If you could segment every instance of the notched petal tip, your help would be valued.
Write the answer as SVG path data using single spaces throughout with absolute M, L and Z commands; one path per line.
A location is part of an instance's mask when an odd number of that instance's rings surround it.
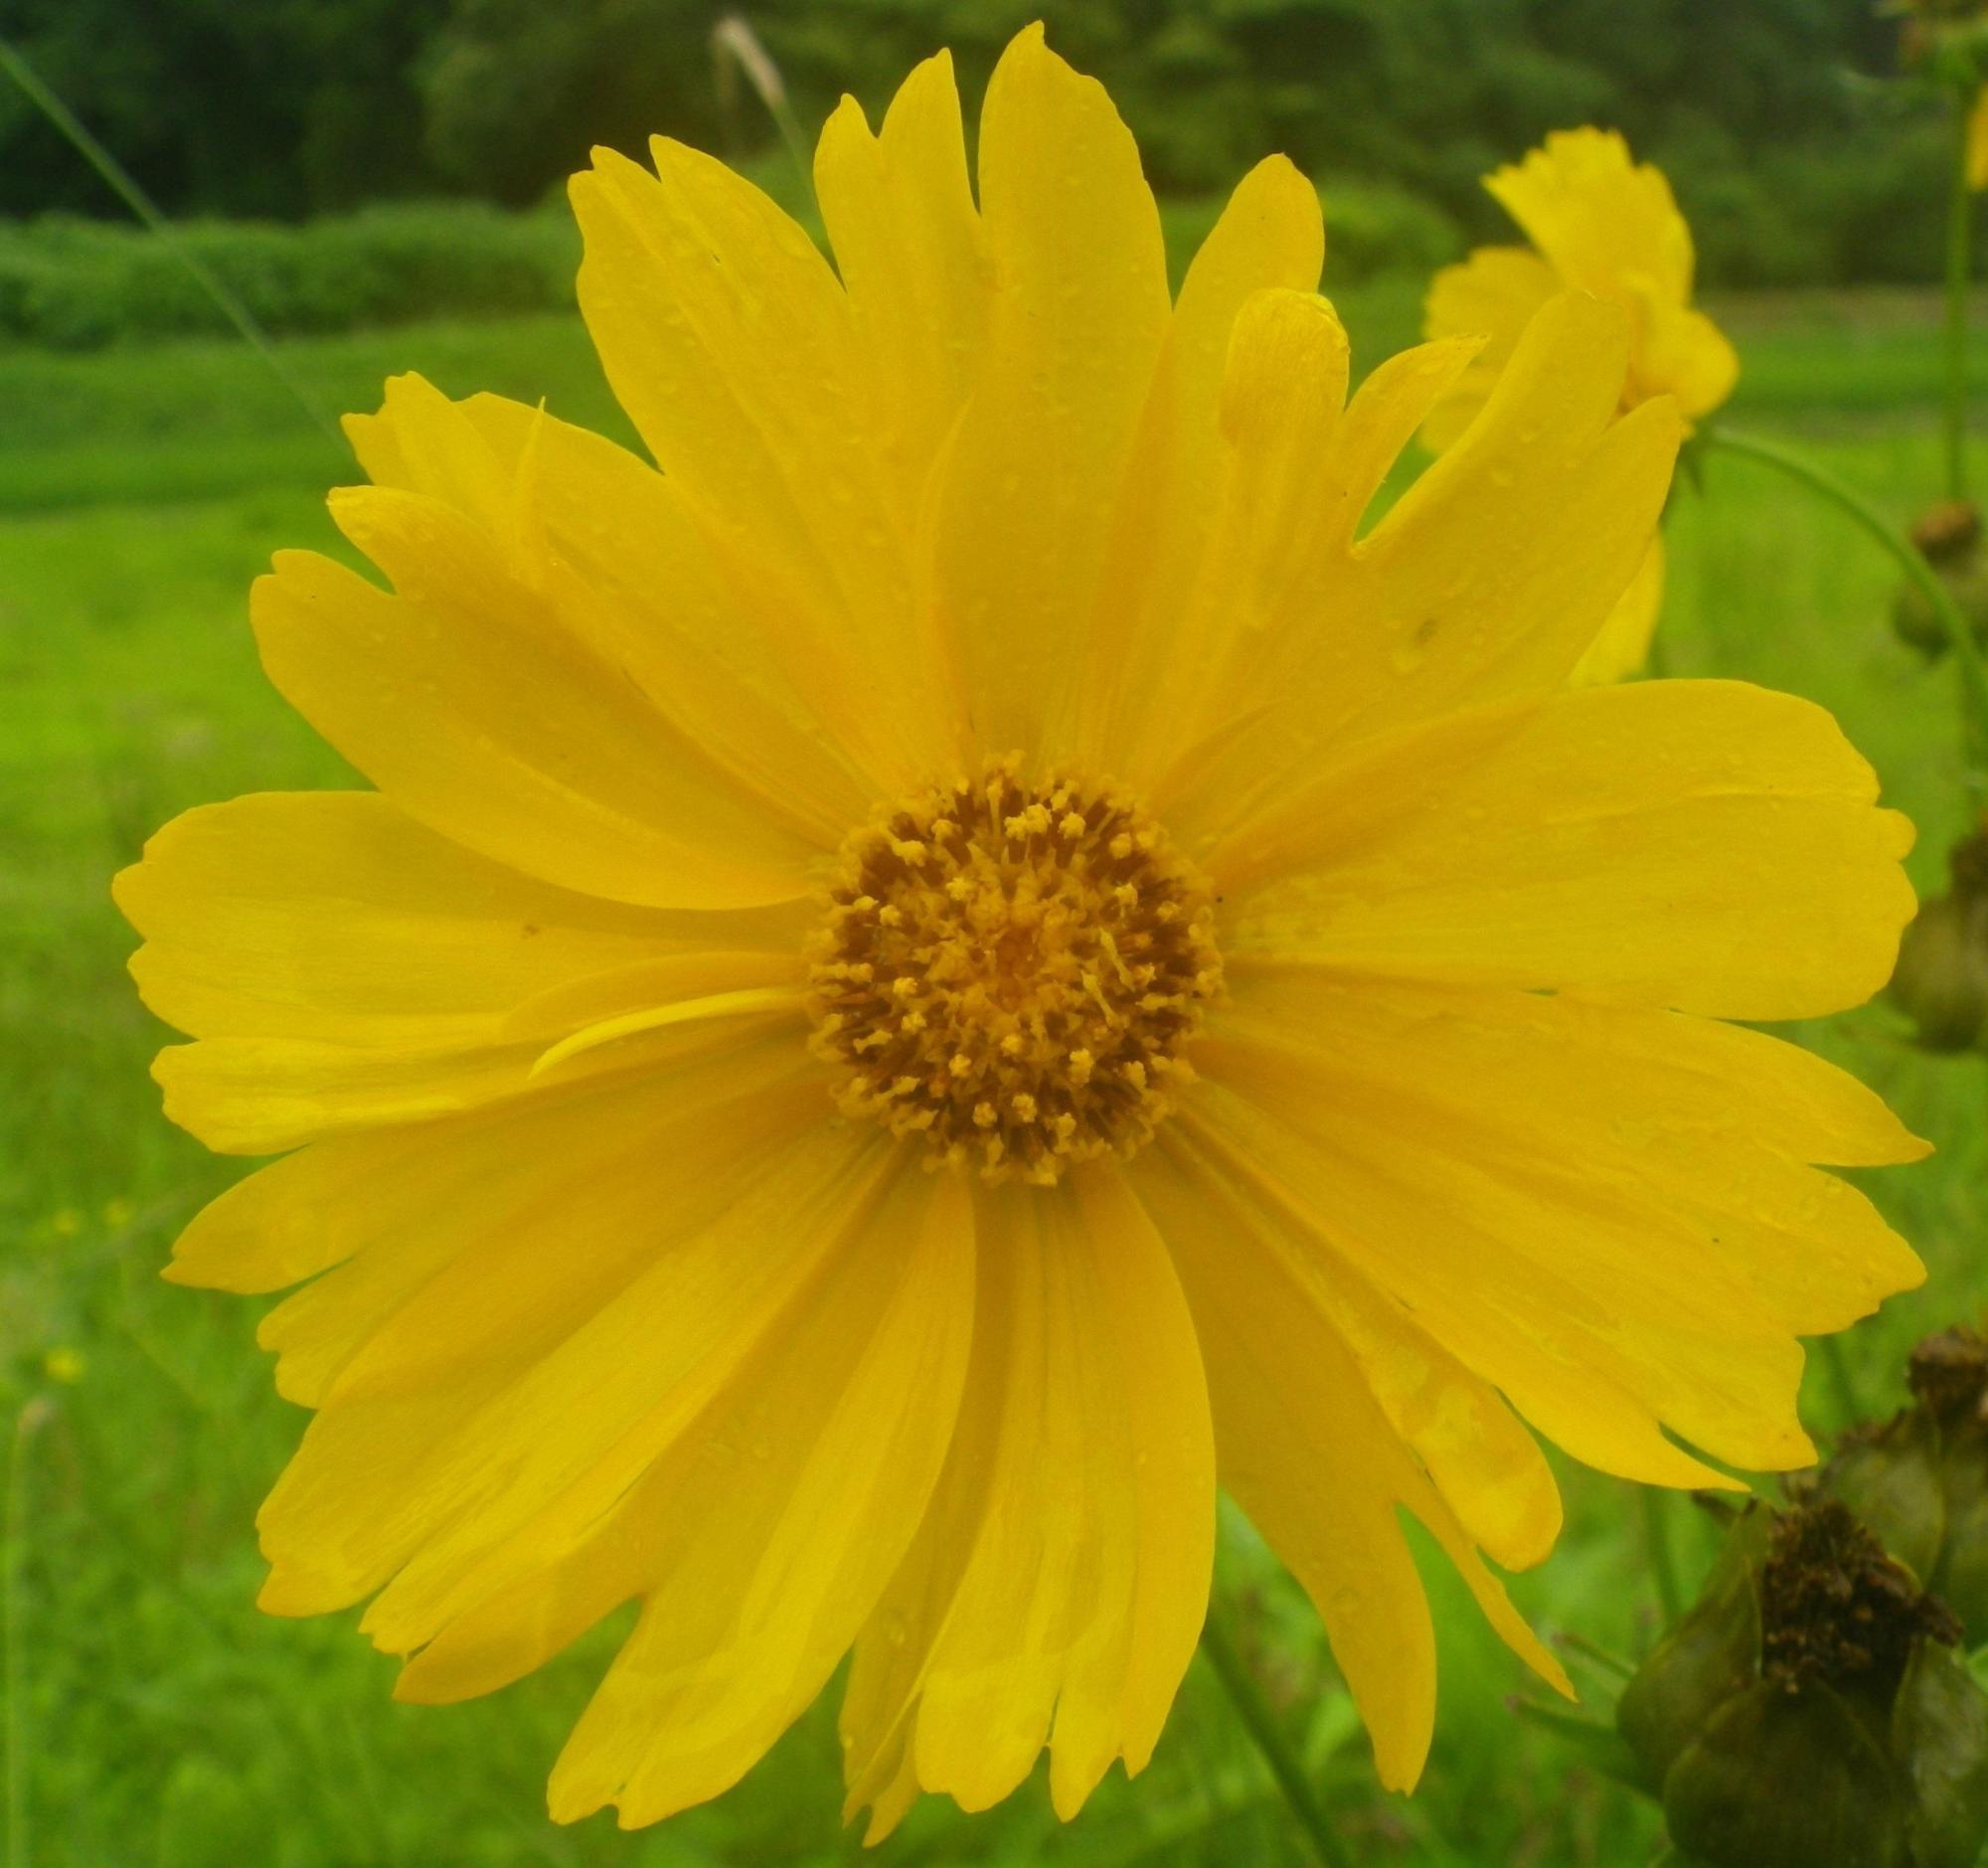
M 1076 69 L 1047 43 L 1045 22 L 1038 20 L 1018 31 L 1002 52 L 991 75 L 983 104 L 983 123 L 1017 87 L 1066 89 L 1072 95 L 1099 98 L 1115 119 L 1118 113 L 1103 85 L 1097 80 Z
M 271 1560 L 271 1567 L 255 1598 L 255 1607 L 262 1613 L 278 1618 L 305 1618 L 326 1613 L 328 1609 L 343 1606 L 325 1602 L 322 1591 L 315 1591 L 289 1573 L 282 1564 Z

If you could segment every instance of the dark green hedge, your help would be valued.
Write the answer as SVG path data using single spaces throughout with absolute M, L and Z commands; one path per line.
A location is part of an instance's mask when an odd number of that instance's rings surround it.
M 570 307 L 580 243 L 564 211 L 515 216 L 474 204 L 444 203 L 420 206 L 384 206 L 300 226 L 197 221 L 178 228 L 176 239 L 240 299 L 256 322 L 274 334 L 330 333 L 441 316 L 495 315 Z M 76 351 L 117 342 L 210 332 L 224 327 L 221 312 L 168 245 L 139 227 L 49 216 L 30 223 L 0 224 L 0 339 Z
M 564 203 L 515 215 L 475 204 L 443 202 L 378 208 L 297 226 L 256 223 L 196 222 L 176 229 L 176 239 L 237 296 L 258 324 L 277 335 L 343 332 L 436 317 L 490 316 L 571 308 L 580 245 Z M 50 216 L 31 223 L 0 223 L 0 340 L 71 351 L 221 330 L 224 316 L 169 246 L 140 227 Z M 1460 237 L 1447 215 L 1400 189 L 1346 183 L 1326 187 L 1333 280 L 1346 284 L 1388 269 L 1426 270 L 1460 252 Z M 1178 269 L 1213 223 L 1222 195 L 1169 201 L 1166 212 L 1169 249 Z M 765 173 L 794 206 L 794 180 L 775 163 Z

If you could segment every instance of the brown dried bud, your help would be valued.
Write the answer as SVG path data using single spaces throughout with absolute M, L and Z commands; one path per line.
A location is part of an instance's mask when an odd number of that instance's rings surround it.
M 1818 1477 L 1818 1490 L 1847 1504 L 1900 1559 L 1950 1607 L 1976 1642 L 1988 1635 L 1988 1335 L 1958 1326 L 1926 1338 L 1910 1354 L 1907 1377 L 1914 1404 L 1886 1423 L 1849 1434 Z
M 1988 1699 L 1950 1649 L 1959 1624 L 1839 1501 L 1826 1498 L 1772 1514 L 1753 1506 L 1740 1519 L 1703 1598 L 1670 1631 L 1623 1691 L 1617 1725 L 1659 1795 L 1679 1855 L 1702 1868 L 1806 1868 L 1855 1863 L 1867 1868 L 1967 1868 L 1988 1831 Z
M 1907 1386 L 1915 1401 L 1947 1427 L 1988 1422 L 1988 1337 L 1968 1326 L 1956 1326 L 1926 1337 L 1911 1350 L 1907 1364 Z
M 1771 1527 L 1760 1573 L 1761 1674 L 1793 1691 L 1815 1681 L 1889 1694 L 1897 1689 L 1915 1643 L 1926 1637 L 1950 1646 L 1960 1640 L 1961 1624 L 1943 1603 L 1922 1592 L 1912 1577 L 1842 1502 L 1825 1500 L 1777 1515 Z
M 1979 640 L 1988 641 L 1988 541 L 1984 541 L 1980 511 L 1968 501 L 1948 501 L 1929 509 L 1911 527 L 1912 538 Z M 1934 660 L 1950 649 L 1947 626 L 1915 586 L 1902 585 L 1893 602 L 1893 627 L 1900 638 Z
M 1935 568 L 1951 562 L 1974 548 L 1981 536 L 1981 518 L 1977 507 L 1970 501 L 1952 500 L 1940 503 L 1921 515 L 1910 528 L 1911 541 Z

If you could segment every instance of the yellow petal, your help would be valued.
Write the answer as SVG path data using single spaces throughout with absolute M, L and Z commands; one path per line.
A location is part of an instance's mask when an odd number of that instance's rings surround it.
M 516 1026 L 517 1009 L 533 1002 L 558 1008 L 560 989 L 628 967 L 655 992 L 642 1006 L 781 980 L 798 985 L 808 904 L 706 914 L 633 909 L 539 883 L 438 837 L 375 793 L 260 794 L 189 812 L 149 840 L 143 861 L 117 877 L 115 899 L 147 942 L 131 963 L 147 1005 L 202 1043 L 164 1052 L 157 1067 L 171 1116 L 221 1151 L 266 1153 L 339 1128 L 446 1114 L 521 1089 L 544 1044 L 604 1013 L 581 1001 L 568 1021 Z
M 1323 752 L 1470 707 L 1561 688 L 1631 578 L 1656 528 L 1681 430 L 1673 407 L 1655 402 L 1615 421 L 1626 361 L 1626 320 L 1594 298 L 1565 296 L 1536 317 L 1488 404 L 1462 439 L 1425 471 L 1363 541 L 1352 536 L 1361 509 L 1385 469 L 1384 444 L 1404 442 L 1470 353 L 1467 339 L 1429 347 L 1401 361 L 1371 403 L 1359 398 L 1334 425 L 1318 420 L 1310 456 L 1279 424 L 1273 369 L 1237 343 L 1230 373 L 1264 388 L 1236 407 L 1262 409 L 1265 420 L 1236 426 L 1235 486 L 1287 484 L 1271 521 L 1226 525 L 1203 574 L 1211 605 L 1226 596 L 1234 648 L 1178 736 L 1189 751 L 1159 789 L 1174 832 L 1195 848 L 1316 768 Z M 1321 366 L 1315 390 L 1293 382 L 1286 403 L 1328 408 L 1338 372 Z M 1231 744 L 1211 763 L 1200 744 L 1228 734 Z
M 1136 1186 L 1178 1265 L 1205 1356 L 1223 1483 L 1287 1563 L 1315 1605 L 1370 1731 L 1382 1780 L 1390 1788 L 1412 1788 L 1427 1754 L 1435 1703 L 1435 1651 L 1426 1601 L 1396 1512 L 1405 1505 L 1430 1530 L 1502 1636 L 1541 1675 L 1566 1692 L 1566 1675 L 1518 1616 L 1419 1459 L 1404 1443 L 1356 1354 L 1320 1307 L 1315 1285 L 1296 1278 L 1273 1213 L 1243 1197 L 1226 1174 L 1202 1161 L 1178 1124 L 1133 1164 Z M 1451 1374 L 1447 1385 L 1452 1403 L 1469 1395 L 1497 1440 L 1495 1399 Z M 1426 1418 L 1416 1423 L 1432 1451 L 1444 1430 Z M 1534 1476 L 1528 1489 L 1535 1511 L 1545 1511 L 1547 1496 Z M 1523 1542 L 1530 1552 L 1546 1525 L 1526 1526 Z M 1444 1471 L 1463 1469 L 1450 1447 L 1442 1453 Z
M 654 174 L 605 149 L 571 186 L 586 249 L 578 283 L 581 309 L 615 394 L 721 559 L 753 582 L 822 670 L 822 690 L 813 697 L 887 792 L 908 791 L 959 758 L 949 683 L 915 589 L 917 519 L 903 471 L 893 465 L 887 386 L 841 285 L 803 231 L 757 190 L 714 159 L 663 138 L 653 142 Z
M 770 815 L 833 845 L 866 810 L 875 788 L 836 739 L 840 724 L 821 705 L 834 691 L 833 672 L 747 567 L 728 563 L 701 533 L 678 488 L 630 452 L 534 408 L 486 394 L 453 404 L 416 377 L 390 380 L 381 413 L 345 422 L 355 447 L 374 482 L 440 500 L 473 521 L 523 582 L 557 611 L 560 622 L 638 688 L 674 736 L 700 749 Z
M 1650 164 L 1633 164 L 1626 142 L 1618 132 L 1584 128 L 1549 134 L 1543 146 L 1486 178 L 1485 185 L 1567 283 L 1603 295 L 1630 289 L 1680 306 L 1690 299 L 1694 264 L 1691 234 L 1661 170 Z
M 913 506 L 922 502 L 927 479 L 973 386 L 982 363 L 993 292 L 992 264 L 970 188 L 959 102 L 949 53 L 942 52 L 918 65 L 897 93 L 876 136 L 855 99 L 846 95 L 823 129 L 815 157 L 815 185 L 840 275 L 880 382 L 889 386 L 890 448 Z
M 989 85 L 979 136 L 979 198 L 997 285 L 984 370 L 954 441 L 938 512 L 933 581 L 939 620 L 957 652 L 979 751 L 1064 754 L 1089 620 L 1098 600 L 1112 525 L 1170 315 L 1159 218 L 1132 139 L 1102 88 L 1048 51 L 1037 25 L 1020 34 L 1004 54 Z
M 1493 1388 L 1465 1368 L 1386 1292 L 1328 1255 L 1312 1249 L 1301 1224 L 1277 1210 L 1277 1193 L 1251 1160 L 1224 1141 L 1212 1124 L 1188 1116 L 1193 1155 L 1229 1183 L 1238 1208 L 1251 1208 L 1253 1243 L 1277 1257 L 1280 1270 L 1350 1353 L 1398 1438 L 1411 1450 L 1472 1541 L 1506 1568 L 1523 1569 L 1543 1561 L 1560 1533 L 1562 1514 L 1557 1487 L 1538 1444 Z M 1227 1049 L 1221 1055 L 1237 1074 L 1248 1070 L 1248 1058 Z
M 805 1290 L 770 1327 L 718 1401 L 553 1568 L 477 1605 L 409 1667 L 402 1697 L 456 1697 L 532 1667 L 556 1641 L 638 1589 L 647 1598 L 642 1617 L 569 1741 L 552 1780 L 553 1815 L 571 1821 L 614 1800 L 624 1828 L 655 1821 L 730 1787 L 819 1692 L 877 1600 L 920 1518 L 949 1440 L 972 1332 L 974 1266 L 968 1193 L 958 1179 L 925 1175 L 907 1159 L 874 1206 L 852 1216 Z
M 386 1587 L 362 1624 L 387 1651 L 406 1652 L 429 1638 L 455 1613 L 534 1568 L 609 1507 L 726 1387 L 770 1323 L 810 1284 L 885 1172 L 879 1145 L 822 1121 L 819 1095 L 767 1074 L 763 1060 L 739 1060 L 717 1071 L 685 1072 L 442 1131 L 349 1210 L 361 1248 L 350 1261 L 269 1312 L 260 1339 L 279 1352 L 283 1392 L 320 1410 L 257 1519 L 271 1571 L 262 1604 L 277 1613 L 322 1613 Z M 657 1176 L 656 1158 L 697 1159 L 697 1176 Z
M 1257 165 L 1241 183 L 1188 269 L 1151 387 L 1120 505 L 1078 694 L 1080 755 L 1087 763 L 1139 783 L 1161 762 L 1186 682 L 1212 655 L 1215 643 L 1188 636 L 1189 629 L 1225 640 L 1231 618 L 1186 615 L 1197 573 L 1216 525 L 1226 471 L 1219 426 L 1224 377 L 1232 342 L 1249 342 L 1241 326 L 1244 308 L 1258 292 L 1310 294 L 1322 264 L 1324 238 L 1316 190 L 1287 160 L 1274 156 Z
M 1218 406 L 1224 470 L 1198 575 L 1188 587 L 1176 647 L 1164 657 L 1148 717 L 1134 726 L 1135 768 L 1179 760 L 1181 746 L 1195 744 L 1210 709 L 1210 695 L 1244 694 L 1263 646 L 1264 612 L 1275 607 L 1296 564 L 1343 558 L 1359 510 L 1380 480 L 1366 481 L 1369 450 L 1337 450 L 1351 364 L 1347 335 L 1330 301 L 1314 293 L 1274 287 L 1249 296 L 1234 321 Z M 1231 776 L 1196 772 L 1193 788 L 1221 793 Z M 1161 787 L 1179 783 L 1178 767 Z
M 566 629 L 544 596 L 520 582 L 466 518 L 435 500 L 393 489 L 348 489 L 333 499 L 342 528 L 397 582 L 392 595 L 316 554 L 284 552 L 252 591 L 251 614 L 266 670 L 284 696 L 403 810 L 454 841 L 561 887 L 646 906 L 720 908 L 786 900 L 806 891 L 824 844 L 785 826 L 731 781 L 698 748 L 679 739 L 620 671 Z
M 1360 549 L 1381 620 L 1386 676 L 1370 664 L 1371 720 L 1394 723 L 1463 704 L 1546 690 L 1562 681 L 1642 561 L 1666 497 L 1681 430 L 1675 410 L 1659 402 L 1612 423 L 1626 354 L 1621 319 L 1597 301 L 1568 296 L 1554 301 L 1530 324 L 1479 420 L 1406 493 Z
M 1524 248 L 1499 247 L 1474 250 L 1462 262 L 1439 269 L 1431 282 L 1424 313 L 1424 336 L 1431 340 L 1474 335 L 1484 339 L 1483 347 L 1450 394 L 1430 414 L 1420 432 L 1425 445 L 1438 452 L 1461 435 L 1482 406 L 1533 316 L 1563 287 L 1554 271 L 1538 255 Z
M 1988 188 L 1988 85 L 1978 90 L 1969 114 L 1967 130 L 1967 177 L 1969 187 L 1977 191 Z
M 1480 335 L 1443 338 L 1411 348 L 1380 363 L 1367 375 L 1336 427 L 1333 463 L 1326 484 L 1331 512 L 1329 536 L 1340 551 L 1351 546 L 1370 505 L 1429 411 L 1471 367 L 1485 345 Z
M 512 1006 L 502 1028 L 507 1038 L 556 1038 L 717 991 L 741 990 L 797 983 L 799 938 L 789 948 L 755 950 L 744 947 L 668 954 L 615 967 L 574 975 Z
M 1229 900 L 1220 937 L 1226 957 L 1272 959 L 1354 973 L 1577 991 L 1590 996 L 1759 1021 L 1810 1016 L 1861 1003 L 1886 982 L 1914 900 L 1898 862 L 1912 840 L 1906 820 L 1875 806 L 1877 779 L 1825 712 L 1809 703 L 1740 683 L 1689 681 L 1571 691 L 1535 707 L 1461 715 L 1343 763 L 1217 853 L 1211 870 Z
M 1620 680 L 1640 669 L 1645 664 L 1660 616 L 1664 592 L 1664 562 L 1662 538 L 1654 535 L 1638 571 L 1574 671 L 1570 681 L 1576 686 L 1602 685 Z
M 842 1721 L 852 1808 L 873 1804 L 873 1841 L 903 1812 L 907 1770 L 925 1790 L 949 1792 L 967 1809 L 984 1808 L 1014 1789 L 1049 1743 L 1051 1793 L 1060 1815 L 1072 1816 L 1117 1755 L 1133 1773 L 1147 1763 L 1205 1615 L 1214 1532 L 1213 1451 L 1195 1335 L 1164 1248 L 1113 1169 L 1080 1169 L 1053 1191 L 1000 1187 L 977 1196 L 980 1283 L 974 1351 L 955 1445 L 918 1536 L 858 1644 Z
M 774 1086 L 806 1085 L 817 1096 L 818 1080 L 785 1033 L 745 1045 L 707 1067 L 656 1083 L 628 1102 L 614 1102 L 629 1086 L 596 1084 L 436 1123 L 344 1135 L 317 1143 L 246 1177 L 207 1206 L 183 1231 L 164 1274 L 174 1281 L 241 1292 L 270 1292 L 342 1265 L 378 1239 L 387 1242 L 359 1268 L 300 1292 L 292 1317 L 312 1322 L 274 1325 L 273 1334 L 294 1348 L 310 1335 L 312 1367 L 278 1368 L 279 1387 L 311 1400 L 386 1314 L 438 1269 L 478 1243 L 476 1227 L 515 1210 L 544 1164 L 518 1137 L 536 1135 L 555 1148 L 580 1148 L 579 1175 L 591 1170 L 594 1112 L 607 1105 L 625 1113 L 632 1132 L 668 1121 L 686 1101 L 721 1104 Z M 607 1150 L 627 1138 L 599 1135 Z
M 303 1037 L 374 1046 L 489 1033 L 491 1019 L 557 986 L 610 970 L 713 949 L 794 957 L 793 975 L 815 911 L 806 899 L 762 909 L 706 913 L 636 909 L 556 888 L 484 859 L 426 830 L 378 793 L 258 793 L 186 812 L 148 840 L 141 862 L 119 874 L 112 888 L 118 906 L 147 942 L 131 964 L 149 1008 L 192 1036 Z
M 1728 400 L 1740 376 L 1740 360 L 1733 345 L 1707 315 L 1689 307 L 1647 307 L 1628 394 L 1635 400 L 1656 395 L 1673 395 L 1685 416 L 1696 419 L 1712 412 Z
M 1795 1336 L 1841 1328 L 1920 1277 L 1918 1263 L 1858 1192 L 1808 1164 L 1911 1159 L 1923 1151 L 1860 1085 L 1789 1045 L 1707 1021 L 1546 997 L 1270 973 L 1238 977 L 1236 1006 L 1196 1053 L 1207 1083 L 1195 1111 L 1303 1220 L 1315 1245 L 1393 1293 L 1439 1342 L 1577 1457 L 1632 1477 L 1699 1484 L 1706 1476 L 1658 1437 L 1660 1422 L 1723 1459 L 1754 1467 L 1800 1464 L 1812 1453 L 1793 1414 L 1801 1363 Z

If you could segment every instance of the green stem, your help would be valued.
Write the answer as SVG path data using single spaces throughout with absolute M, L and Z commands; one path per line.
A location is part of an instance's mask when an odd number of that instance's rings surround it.
M 722 62 L 729 61 L 742 73 L 773 119 L 797 174 L 802 201 L 812 194 L 813 170 L 808 140 L 793 109 L 784 81 L 776 65 L 746 21 L 739 14 L 729 14 L 713 29 L 712 42 L 715 56 Z
M 1710 424 L 1700 434 L 1706 445 L 1774 467 L 1854 521 L 1895 563 L 1931 608 L 1945 630 L 1960 672 L 1963 758 L 1968 785 L 1977 802 L 1988 796 L 1988 661 L 1948 591 L 1917 548 L 1867 498 L 1826 467 L 1782 443 Z
M 1264 1699 L 1253 1674 L 1229 1633 L 1221 1605 L 1212 1601 L 1201 1638 L 1201 1651 L 1220 1680 L 1274 1779 L 1293 1817 L 1326 1868 L 1353 1868 L 1312 1788 L 1302 1763 Z
M 1665 1627 L 1673 1625 L 1683 1613 L 1684 1601 L 1669 1533 L 1668 1509 L 1669 1495 L 1659 1487 L 1640 1486 L 1646 1541 L 1651 1569 Z
M 1823 1336 L 1820 1341 L 1822 1357 L 1836 1400 L 1841 1419 L 1840 1426 L 1846 1428 L 1853 1426 L 1863 1418 L 1863 1409 L 1857 1383 L 1849 1362 L 1843 1336 L 1840 1332 Z
M 1966 434 L 1968 410 L 1967 347 L 1973 205 L 1968 173 L 1969 120 L 1973 101 L 1969 88 L 1956 86 L 1952 90 L 1954 127 L 1945 240 L 1945 340 L 1944 440 L 1947 497 L 1956 501 L 1967 498 Z
M 344 444 L 339 428 L 321 412 L 280 360 L 269 338 L 240 298 L 180 239 L 169 220 L 130 175 L 4 38 L 0 38 L 0 70 L 63 135 L 113 193 L 167 248 L 236 330 L 252 347 L 316 426 L 341 448 Z
M 1586 1636 L 1573 1630 L 1560 1630 L 1556 1637 L 1558 1643 L 1570 1650 L 1581 1655 L 1619 1681 L 1626 1682 L 1636 1670 L 1632 1664 Z

